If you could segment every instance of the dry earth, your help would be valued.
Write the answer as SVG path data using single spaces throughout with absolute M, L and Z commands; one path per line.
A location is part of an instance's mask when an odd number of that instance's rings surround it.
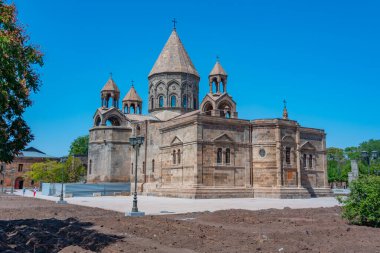
M 340 216 L 340 208 L 291 209 L 277 210 L 273 209 L 257 211 L 231 210 L 212 212 L 192 213 L 177 215 L 148 216 L 141 218 L 124 217 L 124 214 L 100 209 L 72 205 L 60 206 L 50 201 L 7 195 L 0 195 L 0 252 L 77 252 L 177 252 L 283 252 L 380 252 L 380 229 L 367 227 L 348 225 Z

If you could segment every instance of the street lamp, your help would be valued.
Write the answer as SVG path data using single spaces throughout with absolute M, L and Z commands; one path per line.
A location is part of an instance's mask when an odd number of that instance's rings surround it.
M 4 192 L 5 176 L 5 163 L 2 163 L 0 166 L 0 173 L 2 176 L 2 180 L 1 182 L 2 188 L 1 192 L 3 193 Z
M 64 181 L 64 166 L 62 166 L 61 173 L 61 189 L 60 200 L 55 203 L 60 204 L 67 204 L 67 200 L 66 202 L 63 197 L 64 191 L 63 193 Z M 66 162 L 67 158 L 61 158 L 60 161 L 62 163 Z
M 129 138 L 129 141 L 132 146 L 135 150 L 135 166 L 134 181 L 135 181 L 134 185 L 134 189 L 133 206 L 131 212 L 129 212 L 125 215 L 130 216 L 144 216 L 145 214 L 144 212 L 140 212 L 138 211 L 137 202 L 137 169 L 138 165 L 137 164 L 138 158 L 138 154 L 140 146 L 142 145 L 144 141 L 144 137 L 142 136 L 136 136 L 138 137 L 133 137 Z
M 14 192 L 14 178 L 15 170 L 13 167 L 10 172 L 11 174 L 11 194 L 15 193 Z

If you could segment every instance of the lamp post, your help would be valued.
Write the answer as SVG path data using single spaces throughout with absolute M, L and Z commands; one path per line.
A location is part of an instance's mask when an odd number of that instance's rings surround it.
M 59 200 L 55 203 L 60 204 L 67 204 L 67 200 L 66 202 L 63 197 L 64 191 L 63 193 L 64 183 L 64 166 L 62 166 L 61 173 L 61 189 L 60 200 Z M 66 162 L 67 158 L 61 158 L 60 161 L 62 163 Z
M 1 192 L 3 193 L 4 192 L 5 176 L 5 163 L 2 163 L 0 166 L 0 173 L 2 176 L 2 180 L 1 182 L 2 188 Z
M 133 137 L 129 138 L 129 141 L 132 146 L 135 150 L 135 164 L 134 183 L 134 189 L 133 206 L 131 212 L 129 212 L 125 215 L 130 216 L 144 216 L 145 214 L 144 212 L 140 212 L 138 211 L 137 202 L 137 170 L 138 164 L 137 166 L 138 158 L 138 154 L 140 146 L 142 145 L 144 141 L 144 137 L 142 136 L 136 136 L 138 137 Z
M 11 194 L 15 193 L 14 192 L 14 178 L 15 170 L 13 167 L 10 172 L 11 174 Z

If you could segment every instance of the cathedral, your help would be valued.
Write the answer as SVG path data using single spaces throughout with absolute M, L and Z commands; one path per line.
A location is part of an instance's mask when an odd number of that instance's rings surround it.
M 200 77 L 174 28 L 171 34 L 148 76 L 149 93 L 147 102 L 148 115 L 142 114 L 143 101 L 133 85 L 120 103 L 120 90 L 111 76 L 100 92 L 101 98 L 101 107 L 96 110 L 90 134 L 87 182 L 133 182 L 136 175 L 138 180 L 138 191 L 143 195 L 192 198 L 260 197 L 279 198 L 306 198 L 331 195 L 327 180 L 326 138 L 324 130 L 299 126 L 297 121 L 289 119 L 285 103 L 282 118 L 264 119 L 239 119 L 237 104 L 228 91 L 228 74 L 217 59 L 208 77 L 209 92 L 200 100 L 199 95 Z M 144 136 L 144 141 L 137 154 L 137 176 L 134 170 L 136 152 L 128 139 L 135 136 Z

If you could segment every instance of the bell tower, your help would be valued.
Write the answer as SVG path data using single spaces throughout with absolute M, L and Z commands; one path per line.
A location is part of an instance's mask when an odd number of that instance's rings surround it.
M 210 93 L 213 94 L 217 93 L 215 94 L 227 93 L 227 74 L 226 72 L 221 65 L 218 57 L 217 60 L 212 70 L 209 75 L 209 81 Z M 215 85 L 215 91 L 214 93 L 213 89 Z
M 108 108 L 113 107 L 118 108 L 118 104 L 120 95 L 120 91 L 116 84 L 112 78 L 112 73 L 104 86 L 101 91 L 101 106 L 104 108 Z M 111 101 L 111 105 L 110 103 Z

